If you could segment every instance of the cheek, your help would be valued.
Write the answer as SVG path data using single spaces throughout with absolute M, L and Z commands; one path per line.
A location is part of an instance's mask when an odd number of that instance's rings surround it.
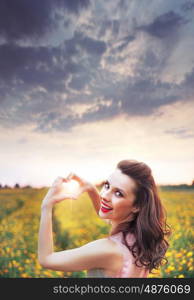
M 131 209 L 131 205 L 128 202 L 128 200 L 126 203 L 125 199 L 117 199 L 115 198 L 112 200 L 113 206 L 118 212 L 124 212 L 128 213 Z
M 113 197 L 112 200 L 113 207 L 118 210 L 124 209 L 122 208 L 126 206 L 125 205 L 123 199 L 118 199 L 120 198 Z

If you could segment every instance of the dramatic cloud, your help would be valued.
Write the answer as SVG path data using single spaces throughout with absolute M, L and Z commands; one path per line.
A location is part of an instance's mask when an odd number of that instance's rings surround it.
M 33 38 L 39 38 L 43 35 L 56 27 L 60 15 L 58 12 L 60 9 L 60 13 L 69 12 L 74 14 L 78 14 L 82 8 L 87 8 L 89 4 L 89 0 L 60 0 L 56 1 L 50 0 L 45 0 L 37 1 L 39 0 L 30 1 L 22 0 L 18 1 L 6 0 L 1 0 L 0 5 L 0 35 L 1 37 L 11 41 L 21 39 L 32 37 Z
M 192 1 L 186 1 L 184 4 L 183 2 L 182 9 L 187 12 L 188 11 L 190 11 L 194 9 L 194 2 Z
M 166 13 L 154 19 L 154 20 L 151 24 L 138 27 L 138 28 L 147 32 L 151 35 L 158 38 L 166 38 L 170 35 L 171 35 L 176 31 L 180 28 L 179 27 L 187 23 L 187 21 L 181 16 L 173 11 L 170 11 Z
M 193 24 L 189 14 L 193 7 L 193 2 L 178 1 L 179 7 L 175 1 L 164 4 L 155 2 L 153 9 L 146 10 L 146 1 L 139 3 L 135 1 L 117 1 L 109 3 L 105 1 L 98 2 L 85 0 L 61 1 L 48 0 L 27 2 L 23 0 L 16 4 L 14 1 L 7 0 L 0 3 L 0 102 L 1 106 L 0 121 L 2 126 L 11 128 L 19 125 L 32 124 L 36 130 L 41 132 L 58 131 L 69 131 L 76 125 L 113 119 L 121 115 L 125 115 L 132 118 L 136 116 L 150 116 L 156 114 L 161 107 L 180 101 L 193 101 L 193 67 L 194 55 L 187 47 L 192 42 Z M 183 60 L 183 53 L 188 49 L 188 54 Z

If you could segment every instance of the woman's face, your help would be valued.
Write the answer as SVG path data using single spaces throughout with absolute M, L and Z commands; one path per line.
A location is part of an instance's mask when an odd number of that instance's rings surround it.
M 99 216 L 104 219 L 110 219 L 117 222 L 121 222 L 126 221 L 131 219 L 131 213 L 138 211 L 133 205 L 135 199 L 135 195 L 132 191 L 135 189 L 136 185 L 135 181 L 129 176 L 122 173 L 120 169 L 116 169 L 109 177 L 105 182 L 100 192 L 101 200 L 101 206 L 99 212 Z M 109 210 L 107 209 L 112 208 Z

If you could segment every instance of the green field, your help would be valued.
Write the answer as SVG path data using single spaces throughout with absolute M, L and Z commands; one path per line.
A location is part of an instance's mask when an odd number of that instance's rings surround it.
M 77 277 L 85 277 L 87 271 L 68 273 L 44 269 L 40 266 L 37 259 L 37 246 L 40 217 L 40 210 L 41 202 L 48 190 L 44 188 L 40 189 L 27 188 L 23 189 L 0 189 L 0 277 Z M 149 277 L 194 277 L 194 269 L 193 265 L 194 255 L 194 234 L 193 230 L 194 220 L 194 189 L 170 189 L 160 188 L 160 195 L 168 214 L 168 221 L 173 231 L 170 241 L 170 247 L 166 253 L 169 263 L 157 270 L 155 275 L 149 275 Z M 104 237 L 108 234 L 110 227 L 96 215 L 89 197 L 85 193 L 76 200 L 66 200 L 56 205 L 53 211 L 53 227 L 55 252 L 80 246 L 93 240 Z

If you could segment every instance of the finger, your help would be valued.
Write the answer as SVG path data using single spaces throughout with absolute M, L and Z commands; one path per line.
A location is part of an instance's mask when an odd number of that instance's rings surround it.
M 55 179 L 55 181 L 59 181 L 63 178 L 60 176 L 59 176 Z
M 75 180 L 79 182 L 80 183 L 82 183 L 82 181 L 81 177 L 80 177 L 76 174 L 75 173 L 71 173 L 70 178 Z
M 53 183 L 54 186 L 57 185 L 62 182 L 63 178 L 61 177 L 57 177 Z
M 73 173 L 72 172 L 70 173 L 69 174 L 66 178 L 67 180 L 71 180 L 72 179 Z
M 63 178 L 63 182 L 68 182 L 68 179 L 67 178 Z
M 80 193 L 84 193 L 86 191 L 86 187 L 84 186 L 82 187 L 80 187 Z

